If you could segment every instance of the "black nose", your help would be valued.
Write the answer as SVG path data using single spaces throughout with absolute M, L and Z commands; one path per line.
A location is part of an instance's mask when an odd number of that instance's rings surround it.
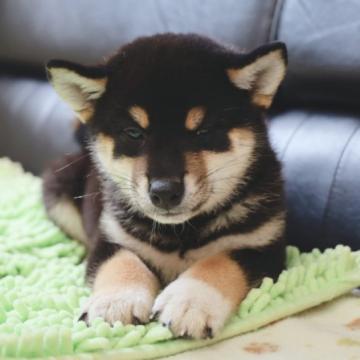
M 153 179 L 150 183 L 149 193 L 152 203 L 156 206 L 160 208 L 168 210 L 180 204 L 183 196 L 184 191 L 184 187 L 182 181 L 178 180 L 170 179 Z

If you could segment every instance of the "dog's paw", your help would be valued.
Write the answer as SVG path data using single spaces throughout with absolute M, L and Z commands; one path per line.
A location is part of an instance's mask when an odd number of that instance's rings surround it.
M 222 328 L 232 311 L 232 307 L 229 301 L 216 289 L 208 285 L 202 281 L 184 277 L 176 280 L 164 289 L 162 293 L 156 298 L 152 312 L 163 324 L 168 326 L 175 335 L 196 338 L 211 338 Z
M 90 324 L 95 318 L 100 317 L 107 321 L 108 323 L 113 324 L 117 321 L 120 321 L 124 324 L 137 324 L 149 322 L 149 318 L 154 301 L 154 297 L 147 289 L 139 287 L 133 287 L 131 288 L 116 288 L 109 290 L 109 289 L 93 294 L 85 305 L 82 312 L 80 319 L 84 320 Z

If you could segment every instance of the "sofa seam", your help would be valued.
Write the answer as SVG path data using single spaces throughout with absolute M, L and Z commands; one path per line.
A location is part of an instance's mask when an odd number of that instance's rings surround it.
M 267 37 L 268 42 L 276 40 L 278 40 L 278 33 L 280 20 L 282 15 L 282 11 L 286 0 L 276 0 L 273 8 L 272 13 L 270 24 L 268 32 L 268 39 Z
M 327 197 L 322 219 L 321 224 L 321 237 L 324 241 L 328 240 L 328 233 L 326 227 L 327 220 L 329 217 L 331 197 L 336 187 L 339 171 L 344 155 L 347 149 L 353 138 L 360 128 L 360 124 L 358 124 L 348 138 L 342 150 L 336 165 L 331 183 Z
M 290 144 L 299 130 L 309 118 L 311 114 L 307 113 L 307 115 L 301 120 L 292 133 L 289 137 L 280 156 L 280 161 L 283 162 L 287 151 L 290 145 Z

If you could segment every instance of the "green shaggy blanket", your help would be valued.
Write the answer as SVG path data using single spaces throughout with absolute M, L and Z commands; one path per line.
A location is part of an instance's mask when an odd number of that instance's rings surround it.
M 212 344 L 221 340 L 253 330 L 277 320 L 332 299 L 360 285 L 360 252 L 352 252 L 348 247 L 342 246 L 327 250 L 323 253 L 316 249 L 312 253 L 302 254 L 294 247 L 287 248 L 287 268 L 275 283 L 266 277 L 259 288 L 251 291 L 220 335 L 211 340 L 197 341 L 174 338 L 169 330 L 156 322 L 145 325 L 123 325 L 119 322 L 112 327 L 100 319 L 96 319 L 89 328 L 83 321 L 78 322 L 79 309 L 90 293 L 84 282 L 84 248 L 64 235 L 46 216 L 41 200 L 41 180 L 23 171 L 20 166 L 5 159 L 0 160 L 0 358 L 59 358 L 96 359 L 147 359 L 160 357 Z

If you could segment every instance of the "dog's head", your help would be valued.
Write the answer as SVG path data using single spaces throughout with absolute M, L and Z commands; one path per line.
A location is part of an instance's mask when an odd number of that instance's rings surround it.
M 201 213 L 212 211 L 230 198 L 245 176 L 258 151 L 267 144 L 263 113 L 269 106 L 285 74 L 286 66 L 286 49 L 282 43 L 273 43 L 259 48 L 248 54 L 243 54 L 219 45 L 208 39 L 192 35 L 175 35 L 167 34 L 139 39 L 125 46 L 104 65 L 92 67 L 56 60 L 49 62 L 47 68 L 51 83 L 64 101 L 68 103 L 83 123 L 87 124 L 91 134 L 89 145 L 95 160 L 103 174 L 117 184 L 118 190 L 134 209 L 161 223 L 181 223 Z

